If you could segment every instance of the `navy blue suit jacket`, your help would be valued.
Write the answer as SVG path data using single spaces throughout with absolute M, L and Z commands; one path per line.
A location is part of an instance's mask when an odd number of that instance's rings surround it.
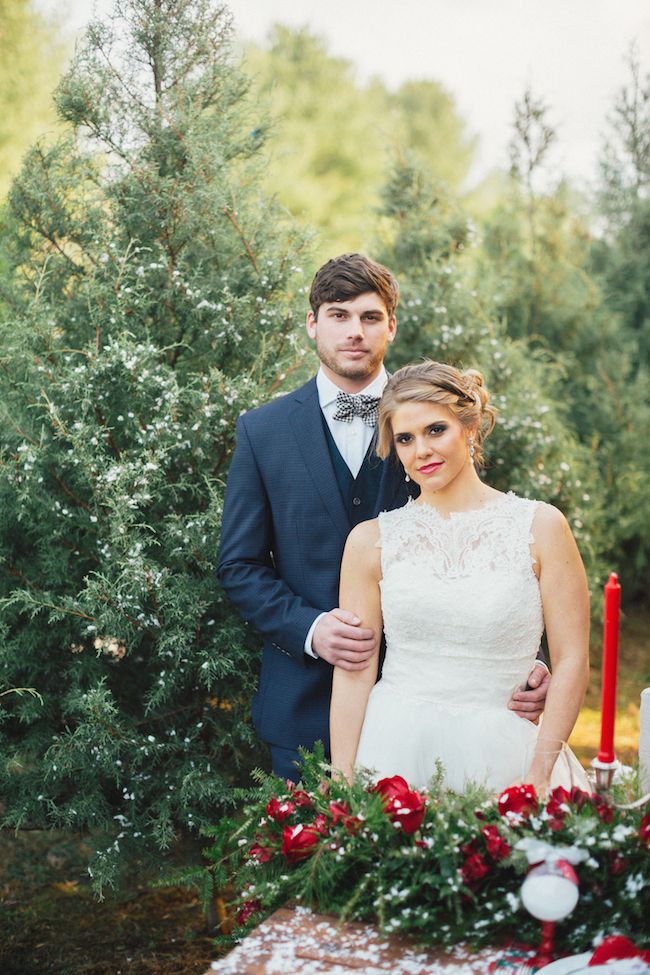
M 317 616 L 338 606 L 339 573 L 345 542 L 351 526 L 335 476 L 325 434 L 315 378 L 307 384 L 287 395 L 241 416 L 237 425 L 237 443 L 226 488 L 218 573 L 220 582 L 245 619 L 265 637 L 260 682 L 253 706 L 253 719 L 257 733 L 265 742 L 287 748 L 310 747 L 321 739 L 329 752 L 329 706 L 333 667 L 304 653 L 306 635 Z M 384 462 L 379 491 L 372 515 L 403 505 L 408 497 L 402 467 L 391 460 Z

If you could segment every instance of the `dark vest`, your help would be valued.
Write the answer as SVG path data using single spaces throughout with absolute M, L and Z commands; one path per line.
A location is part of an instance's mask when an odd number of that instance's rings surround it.
M 374 517 L 374 509 L 379 495 L 382 472 L 382 463 L 374 451 L 374 438 L 372 439 L 356 478 L 355 479 L 340 453 L 324 416 L 323 424 L 335 475 L 351 527 Z

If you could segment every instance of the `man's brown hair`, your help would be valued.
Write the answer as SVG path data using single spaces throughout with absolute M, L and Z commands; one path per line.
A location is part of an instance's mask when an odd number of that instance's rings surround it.
M 369 292 L 376 292 L 385 304 L 389 318 L 394 316 L 399 296 L 399 287 L 397 281 L 387 268 L 362 254 L 356 253 L 347 253 L 327 261 L 317 272 L 312 283 L 309 299 L 313 314 L 317 316 L 319 307 L 324 303 L 351 300 L 362 294 Z

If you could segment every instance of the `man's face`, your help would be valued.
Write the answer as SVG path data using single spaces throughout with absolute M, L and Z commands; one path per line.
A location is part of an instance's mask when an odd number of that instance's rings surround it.
M 346 391 L 353 392 L 363 388 L 379 374 L 388 345 L 394 340 L 396 329 L 395 316 L 389 317 L 385 304 L 376 292 L 366 292 L 346 301 L 334 301 L 321 304 L 316 317 L 311 310 L 307 317 L 307 332 L 316 344 L 316 349 L 324 371 L 329 378 Z

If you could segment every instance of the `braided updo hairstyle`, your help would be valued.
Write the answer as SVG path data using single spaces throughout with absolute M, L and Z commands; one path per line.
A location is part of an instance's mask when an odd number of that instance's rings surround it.
M 490 397 L 482 375 L 478 370 L 468 369 L 462 372 L 448 364 L 427 360 L 421 363 L 402 367 L 391 376 L 384 389 L 379 408 L 377 453 L 382 459 L 387 457 L 393 449 L 392 417 L 399 406 L 406 402 L 428 402 L 440 404 L 450 409 L 464 427 L 473 431 L 475 454 L 474 465 L 483 466 L 483 442 L 495 425 L 496 409 L 489 404 Z

